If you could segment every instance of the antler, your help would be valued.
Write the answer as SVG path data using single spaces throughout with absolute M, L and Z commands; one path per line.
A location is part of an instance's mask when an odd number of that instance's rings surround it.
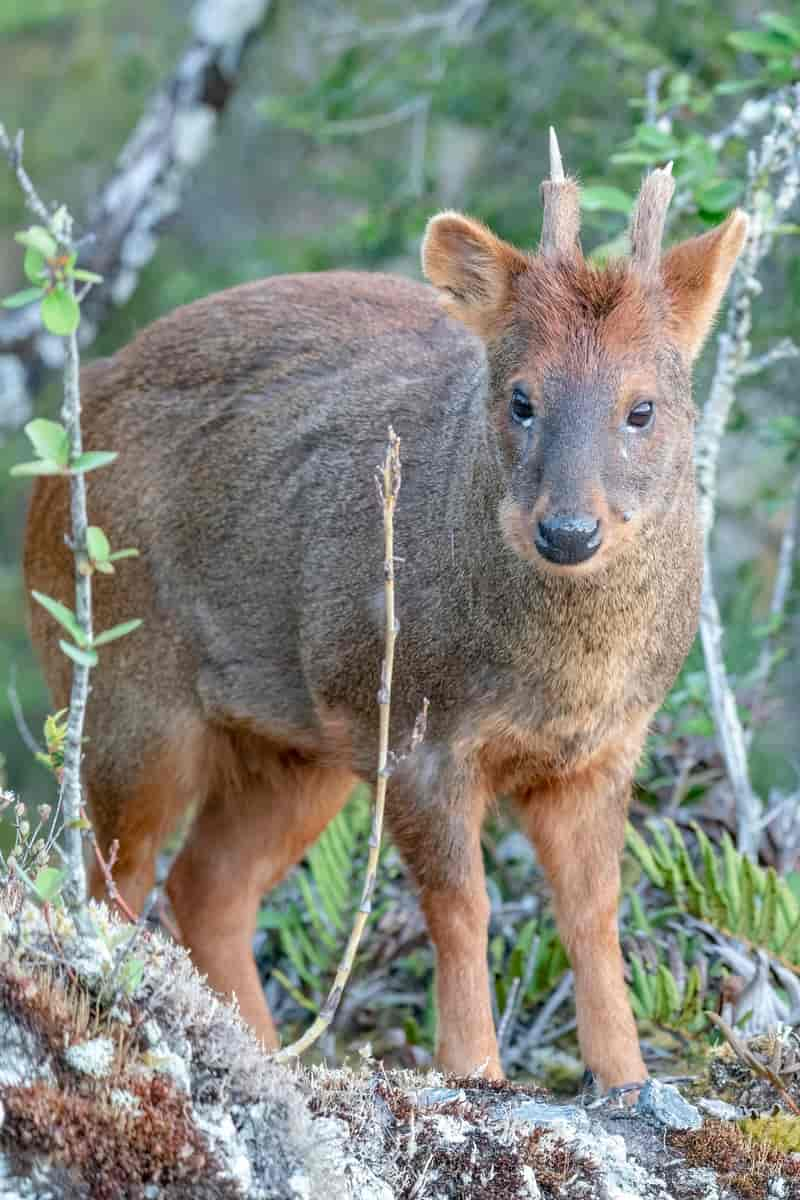
M 544 210 L 540 246 L 541 253 L 548 256 L 572 256 L 579 253 L 579 190 L 576 181 L 565 176 L 559 147 L 554 128 L 550 127 L 549 141 L 550 149 L 550 178 L 542 183 L 541 188 Z
M 643 181 L 631 221 L 630 232 L 632 265 L 644 276 L 656 273 L 659 267 L 662 241 L 668 207 L 675 188 L 675 181 L 672 175 L 672 161 L 666 167 L 653 170 Z

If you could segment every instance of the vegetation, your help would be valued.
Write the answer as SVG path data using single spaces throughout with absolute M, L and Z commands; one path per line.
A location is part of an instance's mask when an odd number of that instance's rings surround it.
M 452 204 L 483 218 L 511 241 L 535 244 L 539 217 L 532 181 L 543 174 L 547 124 L 556 124 L 568 167 L 581 169 L 586 238 L 600 260 L 622 250 L 625 223 L 641 171 L 672 158 L 678 187 L 671 217 L 675 236 L 713 225 L 736 203 L 754 204 L 769 231 L 747 345 L 722 456 L 713 559 L 725 633 L 725 660 L 748 750 L 749 777 L 762 814 L 757 861 L 736 850 L 736 823 L 709 682 L 698 645 L 655 724 L 630 825 L 624 919 L 632 1001 L 656 1062 L 668 1033 L 677 1063 L 690 1036 L 718 1039 L 705 1013 L 720 1010 L 733 1022 L 800 1013 L 800 893 L 797 765 L 790 752 L 797 723 L 797 564 L 791 530 L 797 526 L 800 418 L 790 385 L 797 351 L 790 342 L 800 295 L 797 157 L 761 168 L 764 136 L 800 145 L 795 82 L 800 74 L 800 23 L 790 4 L 776 5 L 744 29 L 734 4 L 651 6 L 517 0 L 438 2 L 410 15 L 393 3 L 322 6 L 308 1 L 301 21 L 297 6 L 276 4 L 256 44 L 239 104 L 131 298 L 104 323 L 89 353 L 108 353 L 160 312 L 214 289 L 269 272 L 351 266 L 415 273 L 419 236 L 431 211 Z M 182 42 L 181 18 L 153 0 L 30 0 L 0 16 L 0 113 L 10 127 L 25 126 L 30 172 L 81 214 Z M 65 421 L 52 420 L 59 398 L 49 385 L 37 399 L 35 420 L 16 420 L 8 388 L 0 402 L 0 738 L 6 783 L 17 794 L 0 807 L 0 849 L 28 874 L 43 906 L 58 901 L 50 829 L 53 781 L 36 757 L 61 772 L 66 731 L 61 714 L 50 716 L 38 757 L 18 735 L 18 709 L 38 733 L 48 708 L 24 632 L 18 563 L 27 474 L 99 468 L 71 454 Z M 502 811 L 486 829 L 485 848 L 493 910 L 490 961 L 508 1065 L 522 1073 L 537 1068 L 536 1050 L 544 1044 L 572 1053 L 568 967 L 533 860 Z M 259 952 L 276 1016 L 298 1031 L 327 994 L 357 903 L 370 838 L 369 803 L 359 792 L 263 913 Z M 395 851 L 384 849 L 370 926 L 336 1026 L 344 1043 L 358 1035 L 405 1062 L 425 1062 L 433 1030 L 430 950 Z M 18 306 L 37 302 L 50 335 L 72 338 L 81 314 L 73 287 L 96 280 L 44 225 L 23 232 L 25 292 L 17 258 L 0 257 L 0 293 Z M 70 635 L 64 652 L 89 669 L 101 644 L 136 624 L 92 636 L 73 613 L 37 596 Z M 88 527 L 85 552 L 89 568 L 107 573 L 132 550 L 110 547 L 101 529 Z M 25 220 L 14 188 L 6 187 L 0 200 L 0 244 L 8 247 Z M 697 395 L 702 400 L 720 362 L 713 343 L 698 373 Z M 731 974 L 761 985 L 732 991 Z

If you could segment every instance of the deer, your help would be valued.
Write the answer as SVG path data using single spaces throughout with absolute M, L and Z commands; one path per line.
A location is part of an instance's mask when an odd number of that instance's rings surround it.
M 412 878 L 435 952 L 438 1064 L 448 1073 L 502 1078 L 485 952 L 490 915 L 480 841 L 483 821 L 498 797 L 512 805 L 550 884 L 558 930 L 572 965 L 581 1057 L 601 1089 L 644 1081 L 647 1075 L 626 990 L 618 927 L 621 853 L 632 782 L 647 732 L 693 641 L 698 620 L 702 551 L 696 508 L 691 374 L 747 235 L 747 215 L 737 210 L 715 228 L 661 251 L 673 183 L 670 164 L 645 176 L 632 212 L 629 256 L 598 267 L 583 255 L 579 239 L 579 185 L 565 172 L 552 130 L 550 176 L 542 185 L 543 219 L 538 251 L 520 251 L 468 216 L 450 210 L 431 217 L 421 247 L 426 284 L 384 274 L 341 271 L 268 277 L 198 300 L 157 320 L 111 357 L 82 369 L 84 445 L 118 450 L 117 464 L 89 481 L 89 514 L 115 544 L 140 548 L 120 582 L 95 576 L 96 628 L 141 616 L 141 630 L 104 648 L 88 703 L 84 777 L 91 820 L 102 852 L 118 841 L 115 883 L 131 909 L 140 910 L 153 886 L 158 848 L 188 812 L 195 815 L 165 885 L 182 939 L 211 987 L 232 998 L 268 1051 L 279 1044 L 251 951 L 259 906 L 343 806 L 356 782 L 373 779 L 384 618 L 382 540 L 373 476 L 390 423 L 403 441 L 403 484 L 396 524 L 397 594 L 402 626 L 396 649 L 391 725 L 392 745 L 405 746 L 423 695 L 430 699 L 427 735 L 411 754 L 398 752 L 387 790 L 387 826 Z M 66 480 L 43 476 L 31 495 L 24 554 L 26 587 L 69 602 L 75 566 L 65 539 L 69 500 Z M 30 629 L 55 705 L 68 704 L 69 669 L 54 622 L 32 604 Z M 90 892 L 101 898 L 106 885 L 95 863 Z

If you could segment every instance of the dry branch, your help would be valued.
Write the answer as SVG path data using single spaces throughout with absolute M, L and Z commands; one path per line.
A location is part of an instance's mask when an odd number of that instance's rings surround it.
M 237 84 L 245 52 L 255 36 L 269 6 L 269 0 L 197 0 L 191 16 L 192 36 L 172 74 L 155 94 L 119 156 L 113 175 L 92 202 L 80 263 L 105 277 L 82 305 L 81 346 L 92 342 L 111 305 L 124 305 L 136 287 L 140 271 L 155 253 L 157 235 L 164 221 L 179 209 L 192 169 L 209 153 L 214 129 Z M 0 315 L 0 377 L 6 380 L 8 412 L 0 408 L 0 425 L 20 426 L 31 414 L 27 394 L 36 389 L 47 368 L 63 365 L 65 356 L 59 340 L 43 331 L 37 303 Z M 36 213 L 45 225 L 50 218 L 44 206 Z
M 715 513 L 719 453 L 740 378 L 753 372 L 750 340 L 753 298 L 760 293 L 759 268 L 771 248 L 777 226 L 792 207 L 800 190 L 800 172 L 797 165 L 800 152 L 800 85 L 772 98 L 770 129 L 763 135 L 758 152 L 751 150 L 748 157 L 748 182 L 745 206 L 750 218 L 748 239 L 733 280 L 726 323 L 718 338 L 716 365 L 708 400 L 704 408 L 698 430 L 696 460 L 700 499 L 699 509 L 706 555 L 701 606 L 700 629 L 716 729 L 734 797 L 739 850 L 751 856 L 756 855 L 761 831 L 761 804 L 751 785 L 747 760 L 747 738 L 737 710 L 735 694 L 726 670 L 722 650 L 723 629 L 714 590 L 709 552 Z M 792 343 L 784 343 L 757 361 L 757 370 L 794 352 Z
M 379 741 L 373 816 L 365 877 L 360 901 L 349 939 L 328 995 L 317 1016 L 307 1031 L 298 1040 L 274 1054 L 275 1060 L 282 1061 L 299 1056 L 319 1039 L 332 1022 L 351 972 L 361 938 L 371 911 L 380 850 L 387 783 L 392 769 L 389 748 L 389 733 L 394 655 L 398 626 L 395 611 L 394 580 L 394 512 L 401 483 L 400 440 L 390 426 L 383 464 L 376 475 L 376 482 L 382 507 L 384 536 L 384 563 L 385 645 L 378 696 L 379 716 Z M 422 718 L 417 719 L 411 746 L 417 745 L 424 734 L 424 715 L 428 709 L 426 700 Z

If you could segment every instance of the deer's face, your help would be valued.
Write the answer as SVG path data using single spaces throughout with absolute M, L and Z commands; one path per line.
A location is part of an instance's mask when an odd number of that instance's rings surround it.
M 647 536 L 675 501 L 691 470 L 693 417 L 689 376 L 678 349 L 666 336 L 664 296 L 648 295 L 627 268 L 601 272 L 532 260 L 526 272 L 514 280 L 510 322 L 488 346 L 490 382 L 489 415 L 506 465 L 507 491 L 500 512 L 501 529 L 516 552 L 547 571 L 583 573 L 601 569 L 637 537 Z
M 423 246 L 423 267 L 449 312 L 484 339 L 489 365 L 488 415 L 505 467 L 507 489 L 498 514 L 502 534 L 517 553 L 545 572 L 579 574 L 600 570 L 639 538 L 649 537 L 671 508 L 692 469 L 691 365 L 703 343 L 746 235 L 747 218 L 738 211 L 712 232 L 680 244 L 661 258 L 659 237 L 673 184 L 669 172 L 655 172 L 644 183 L 631 229 L 632 259 L 601 269 L 585 262 L 577 244 L 577 187 L 570 179 L 545 185 L 545 222 L 540 255 L 528 255 L 501 241 L 479 223 L 455 213 L 442 213 L 430 222 Z

